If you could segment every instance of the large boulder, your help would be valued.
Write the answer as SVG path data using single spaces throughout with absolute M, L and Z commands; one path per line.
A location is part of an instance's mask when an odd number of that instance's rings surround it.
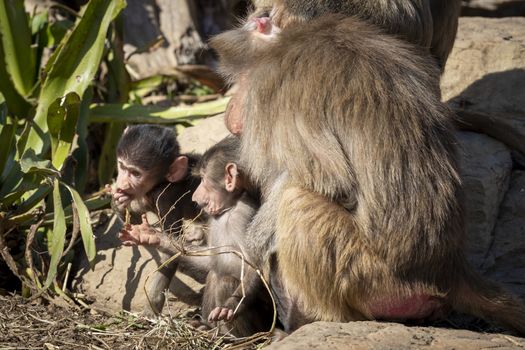
M 135 78 L 143 78 L 157 74 L 174 74 L 177 65 L 215 63 L 216 59 L 211 53 L 206 43 L 210 36 L 215 35 L 231 27 L 236 21 L 236 16 L 243 12 L 247 5 L 240 0 L 209 1 L 205 0 L 127 0 L 127 6 L 123 11 L 124 37 L 124 49 L 131 75 Z
M 427 327 L 409 327 L 395 323 L 363 322 L 335 323 L 317 322 L 302 327 L 283 340 L 267 347 L 268 350 L 296 350 L 325 349 L 336 350 L 359 349 L 391 350 L 402 349 L 460 349 L 464 350 L 491 349 L 523 349 L 525 345 L 525 340 L 523 339 L 502 334 L 486 334 L 463 330 L 456 330 Z
M 188 152 L 202 154 L 212 145 L 218 142 L 225 137 L 230 134 L 225 125 L 224 120 L 224 114 L 197 121 L 195 127 L 186 128 L 177 138 L 181 146 L 181 152 L 188 153 Z
M 492 235 L 503 197 L 508 187 L 512 166 L 510 152 L 505 145 L 485 135 L 469 132 L 459 132 L 458 137 L 461 153 L 461 173 L 464 186 L 465 198 L 464 197 L 467 225 L 467 250 L 469 258 L 475 266 L 480 267 L 485 260 L 493 239 Z
M 465 187 L 468 240 L 468 251 L 471 261 L 488 276 L 504 284 L 517 294 L 525 298 L 524 277 L 525 256 L 523 248 L 523 215 L 525 203 L 523 192 L 523 174 L 515 170 L 510 178 L 509 150 L 500 143 L 504 143 L 510 148 L 515 168 L 525 165 L 525 66 L 525 18 L 512 18 L 496 19 L 468 17 L 460 18 L 457 38 L 441 81 L 442 94 L 452 107 L 465 111 L 460 117 L 467 117 L 473 128 L 490 135 L 493 139 L 470 133 L 460 133 L 459 138 L 462 150 L 462 171 Z M 471 6 L 498 7 L 510 6 L 511 1 L 473 1 L 467 1 Z
M 525 74 L 525 18 L 508 18 L 498 19 L 474 17 L 460 17 L 458 31 L 455 43 L 446 65 L 444 74 L 441 81 L 441 86 L 444 100 L 451 100 L 456 104 L 463 104 L 470 108 L 486 112 L 500 112 L 523 115 L 525 108 L 525 91 L 523 87 L 523 78 Z
M 525 93 L 524 83 L 525 79 L 525 18 L 512 18 L 496 19 L 467 17 L 460 19 L 456 42 L 448 61 L 441 82 L 443 99 L 454 107 L 461 108 L 469 112 L 481 113 L 487 116 L 473 122 L 475 128 L 505 143 L 511 147 L 525 153 Z
M 511 177 L 509 189 L 506 194 L 500 207 L 499 215 L 497 219 L 493 233 L 493 240 L 489 258 L 485 264 L 487 267 L 486 275 L 505 284 L 509 289 L 520 296 L 525 299 L 525 191 L 525 171 L 514 171 Z

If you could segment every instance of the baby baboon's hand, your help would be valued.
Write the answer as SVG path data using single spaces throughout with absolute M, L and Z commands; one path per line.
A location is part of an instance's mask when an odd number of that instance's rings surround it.
M 233 319 L 234 315 L 234 310 L 231 309 L 226 307 L 215 307 L 210 313 L 208 317 L 208 321 L 211 322 L 215 322 L 223 320 L 226 321 L 230 321 Z
M 132 199 L 132 197 L 128 194 L 120 189 L 114 186 L 107 184 L 105 187 L 106 192 L 111 195 L 112 199 L 113 202 L 116 208 L 119 212 L 124 212 L 124 211 L 129 205 Z
M 124 243 L 122 244 L 128 246 L 143 245 L 149 245 L 156 246 L 160 245 L 161 239 L 161 232 L 157 231 L 155 228 L 150 225 L 145 214 L 142 214 L 142 223 L 138 225 L 125 225 L 123 229 L 119 232 L 119 239 Z

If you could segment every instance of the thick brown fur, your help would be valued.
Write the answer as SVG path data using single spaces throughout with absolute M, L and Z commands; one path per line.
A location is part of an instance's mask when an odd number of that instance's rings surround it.
M 356 16 L 382 28 L 386 32 L 430 50 L 431 54 L 437 59 L 439 67 L 443 68 L 453 45 L 457 30 L 461 1 L 457 0 L 327 0 L 307 1 L 303 0 L 276 0 L 274 16 L 276 25 L 283 28 L 292 23 L 300 21 L 306 21 L 330 13 L 337 13 L 349 16 Z
M 241 93 L 233 99 L 234 106 L 228 113 L 240 113 L 239 119 L 244 120 L 242 135 L 242 160 L 250 175 L 263 188 L 266 201 L 259 211 L 250 229 L 255 244 L 268 248 L 267 262 L 276 248 L 279 273 L 286 288 L 308 320 L 344 321 L 390 317 L 382 315 L 377 306 L 424 295 L 431 297 L 438 305 L 432 313 L 421 317 L 432 317 L 449 306 L 497 321 L 525 335 L 525 315 L 522 303 L 496 286 L 480 278 L 467 264 L 464 254 L 464 217 L 461 205 L 462 190 L 458 169 L 455 139 L 452 132 L 452 114 L 436 95 L 439 72 L 428 56 L 405 41 L 398 40 L 355 18 L 327 15 L 284 28 L 278 39 L 260 47 L 257 42 L 242 39 L 241 29 L 216 36 L 211 43 L 220 55 L 223 74 L 235 80 L 241 80 Z

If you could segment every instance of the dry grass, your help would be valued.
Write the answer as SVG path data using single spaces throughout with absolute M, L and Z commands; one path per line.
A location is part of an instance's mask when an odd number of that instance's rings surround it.
M 172 317 L 163 316 L 156 320 L 149 320 L 134 314 L 125 312 L 115 315 L 111 315 L 91 310 L 82 310 L 70 306 L 66 307 L 51 304 L 45 305 L 38 301 L 28 302 L 20 296 L 0 296 L 0 349 L 161 349 L 223 349 L 240 347 L 251 349 L 260 348 L 265 342 L 265 338 L 260 338 L 257 343 L 248 343 L 244 340 L 226 336 L 219 336 L 215 330 L 201 331 L 194 328 L 190 325 L 188 316 L 180 315 Z

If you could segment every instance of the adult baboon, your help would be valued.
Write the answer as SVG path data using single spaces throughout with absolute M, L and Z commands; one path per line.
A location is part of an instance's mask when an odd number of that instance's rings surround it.
M 262 40 L 247 28 L 229 31 L 214 38 L 211 43 L 220 55 L 222 73 L 242 86 L 229 108 L 227 123 L 239 121 L 242 143 L 242 161 L 252 178 L 262 186 L 265 200 L 250 228 L 250 235 L 266 254 L 264 260 L 271 261 L 270 256 L 276 250 L 279 277 L 285 292 L 283 313 L 298 314 L 308 320 L 344 321 L 370 319 L 402 320 L 437 317 L 450 307 L 497 321 L 521 334 L 525 333 L 523 304 L 502 290 L 498 285 L 484 280 L 469 267 L 464 256 L 464 219 L 461 204 L 461 190 L 451 112 L 440 102 L 436 91 L 439 72 L 424 51 L 408 43 L 384 34 L 378 29 L 356 18 L 339 15 L 324 16 L 286 26 L 273 40 Z M 286 314 L 282 319 L 288 331 L 301 323 L 289 322 Z

